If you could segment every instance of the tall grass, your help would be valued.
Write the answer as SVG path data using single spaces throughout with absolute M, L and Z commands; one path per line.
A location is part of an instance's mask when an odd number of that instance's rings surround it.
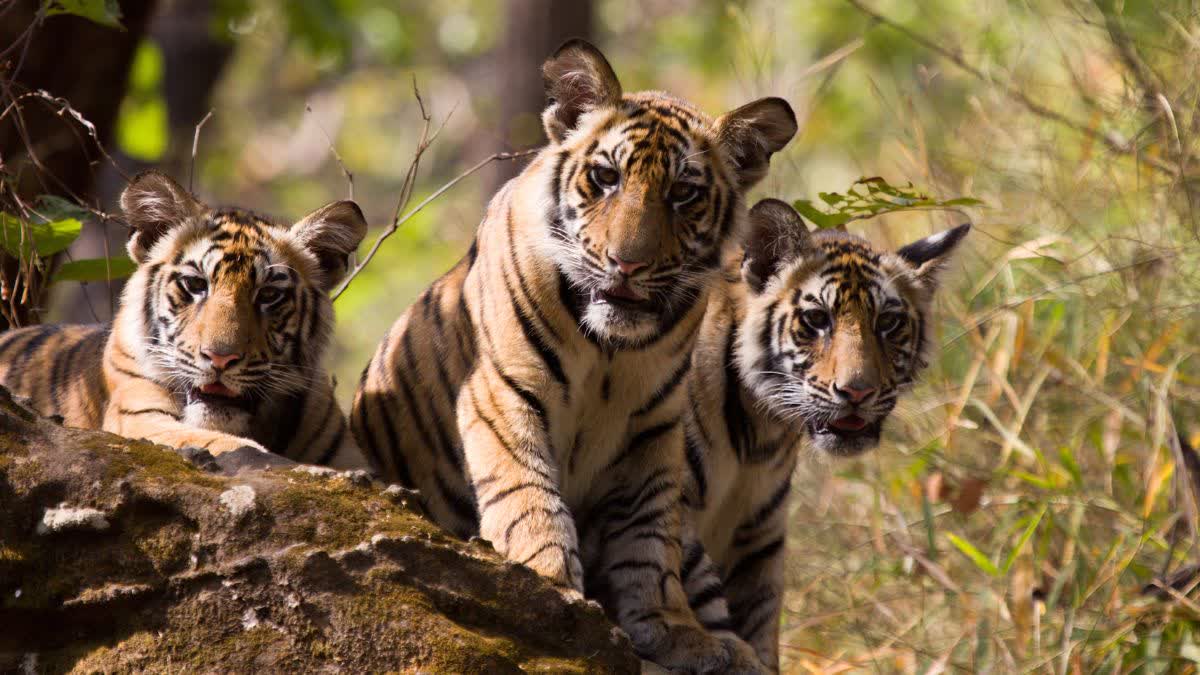
M 785 672 L 1195 672 L 1200 659 L 1200 601 L 1186 595 L 1196 584 L 1148 594 L 1143 587 L 1196 559 L 1196 501 L 1175 433 L 1194 434 L 1200 375 L 1196 365 L 1199 239 L 1195 203 L 1199 22 L 1193 3 L 1125 3 L 1124 7 L 1100 3 L 980 3 L 990 28 L 953 12 L 941 22 L 910 14 L 900 30 L 875 23 L 866 32 L 891 31 L 886 40 L 917 41 L 928 84 L 872 91 L 879 105 L 897 113 L 878 134 L 880 155 L 854 168 L 931 186 L 941 196 L 971 195 L 984 199 L 968 249 L 948 276 L 938 309 L 939 357 L 895 419 L 880 451 L 855 463 L 803 462 L 795 481 L 782 652 Z M 895 242 L 951 223 L 945 215 L 886 216 L 859 229 L 875 241 Z M 928 101 L 957 90 L 967 108 L 948 118 Z M 985 45 L 998 25 L 1012 42 L 994 51 Z M 949 52 L 937 55 L 919 44 L 922 35 Z M 886 16 L 898 3 L 861 4 Z

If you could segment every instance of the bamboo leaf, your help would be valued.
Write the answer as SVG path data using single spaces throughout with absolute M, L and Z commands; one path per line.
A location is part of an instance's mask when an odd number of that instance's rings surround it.
M 952 533 L 947 533 L 947 536 L 955 547 L 972 561 L 979 569 L 992 576 L 1001 576 L 1001 572 L 996 566 L 982 551 L 966 540 Z
M 1007 574 L 1016 560 L 1020 552 L 1035 532 L 1043 517 L 1046 511 L 1046 506 L 1043 506 L 1036 515 L 1031 520 L 1014 547 L 1006 559 L 1002 569 L 1002 574 Z

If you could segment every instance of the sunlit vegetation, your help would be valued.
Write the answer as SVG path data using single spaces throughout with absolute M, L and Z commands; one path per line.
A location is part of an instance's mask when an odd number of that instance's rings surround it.
M 894 418 L 881 449 L 863 460 L 839 463 L 806 454 L 795 482 L 782 651 L 785 672 L 1195 672 L 1200 656 L 1194 581 L 1149 594 L 1142 589 L 1196 560 L 1198 477 L 1188 473 L 1176 435 L 1200 434 L 1200 367 L 1196 364 L 1199 249 L 1200 7 L 1188 0 L 1134 1 L 764 0 L 596 0 L 592 5 L 592 32 L 629 88 L 662 88 L 718 112 L 754 95 L 786 95 L 800 116 L 802 130 L 755 193 L 797 203 L 817 227 L 843 227 L 890 246 L 969 220 L 975 226 L 940 295 L 937 356 L 925 379 Z M 389 225 L 423 127 L 414 81 L 439 132 L 417 171 L 413 204 L 494 151 L 523 149 L 541 142 L 536 107 L 501 123 L 498 117 L 506 85 L 539 72 L 503 72 L 494 52 L 504 39 L 509 3 L 457 0 L 435 3 L 374 0 L 221 1 L 209 29 L 233 50 L 208 106 L 213 113 L 198 139 L 194 181 L 200 194 L 293 217 L 312 204 L 353 193 L 377 231 Z M 337 302 L 339 395 L 348 402 L 363 365 L 388 325 L 422 289 L 464 253 L 496 181 L 486 171 L 465 180 L 401 226 Z M 122 102 L 115 141 L 125 156 L 188 169 L 198 116 L 180 131 L 169 128 L 161 107 L 165 70 L 154 42 L 145 42 Z M 43 213 L 31 204 L 29 212 L 3 216 L 6 250 L 36 263 L 88 213 Z M 80 280 L 85 271 L 66 267 L 57 278 Z

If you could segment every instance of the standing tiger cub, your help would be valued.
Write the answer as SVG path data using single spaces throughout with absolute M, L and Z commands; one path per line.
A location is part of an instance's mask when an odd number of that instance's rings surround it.
M 833 456 L 854 456 L 878 446 L 882 426 L 899 399 L 926 365 L 930 341 L 931 309 L 940 271 L 970 228 L 967 224 L 930 236 L 892 252 L 879 250 L 860 238 L 834 229 L 809 233 L 799 215 L 785 202 L 767 198 L 752 208 L 744 256 L 732 256 L 725 267 L 725 280 L 712 291 L 688 380 L 687 455 L 691 479 L 686 493 L 694 531 L 702 546 L 689 542 L 683 576 L 692 605 L 707 626 L 729 626 L 756 649 L 764 664 L 777 668 L 778 633 L 783 592 L 787 497 L 801 441 Z
M 420 489 L 435 521 L 463 536 L 478 533 L 504 555 L 536 570 L 569 595 L 594 597 L 630 636 L 638 654 L 671 668 L 703 673 L 758 669 L 753 651 L 737 638 L 711 636 L 695 619 L 681 585 L 679 531 L 682 513 L 684 377 L 724 246 L 738 238 L 744 216 L 743 193 L 765 175 L 771 154 L 783 148 L 797 130 L 794 113 L 781 98 L 760 99 L 713 120 L 683 101 L 659 92 L 624 94 L 606 58 L 584 41 L 567 42 L 542 68 L 550 103 L 542 116 L 550 144 L 492 200 L 468 255 L 433 285 L 394 324 L 363 374 L 352 414 L 353 431 L 375 467 L 388 478 Z
M 328 291 L 345 273 L 348 259 L 368 229 L 358 206 L 348 201 L 330 203 L 289 228 L 236 208 L 209 209 L 166 175 L 148 171 L 135 177 L 121 196 L 121 206 L 131 233 L 127 249 L 138 267 L 126 285 L 117 316 L 110 326 L 37 325 L 0 335 L 0 383 L 29 400 L 40 414 L 61 416 L 66 424 L 146 439 L 177 448 L 196 447 L 218 454 L 246 447 L 279 453 L 298 461 L 324 463 L 347 468 L 365 464 L 353 442 L 321 362 L 332 331 L 333 311 Z

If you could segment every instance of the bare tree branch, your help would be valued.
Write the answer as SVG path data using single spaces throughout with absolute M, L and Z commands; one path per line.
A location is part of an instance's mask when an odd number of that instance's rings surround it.
M 194 132 L 188 183 L 188 191 L 193 192 L 194 179 L 196 159 L 198 152 L 198 144 L 201 130 L 213 115 L 213 111 L 211 110 L 196 124 Z
M 332 138 L 324 127 L 316 117 L 311 105 L 306 104 L 305 109 L 307 113 L 312 114 L 318 128 L 326 139 L 329 148 L 348 183 L 348 194 L 347 199 L 354 201 L 354 180 L 353 173 L 348 169 L 336 148 Z
M 397 216 L 386 230 L 380 234 L 365 257 L 333 294 L 334 301 L 345 291 L 349 284 L 370 261 L 374 256 L 383 242 L 389 237 L 403 224 L 412 218 L 430 203 L 452 188 L 458 183 L 496 161 L 507 161 L 530 156 L 539 152 L 540 148 L 521 151 L 496 153 L 484 159 L 443 185 L 401 218 L 398 214 L 408 200 L 403 198 L 397 209 Z M 408 196 L 411 197 L 411 189 Z

